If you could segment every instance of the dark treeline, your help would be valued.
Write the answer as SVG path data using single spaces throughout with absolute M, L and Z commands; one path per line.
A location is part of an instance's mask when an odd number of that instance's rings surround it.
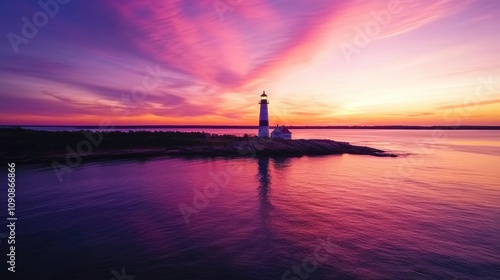
M 133 131 L 125 132 L 113 131 L 97 133 L 88 130 L 74 131 L 47 131 L 16 128 L 4 128 L 0 130 L 0 151 L 4 154 L 12 154 L 40 152 L 66 153 L 66 146 L 71 146 L 74 150 L 81 141 L 87 141 L 91 142 L 94 150 L 113 149 L 142 148 L 163 148 L 179 146 L 189 146 L 219 144 L 245 138 L 232 135 L 218 135 L 201 132 L 163 132 Z M 90 141 L 89 135 L 95 142 Z

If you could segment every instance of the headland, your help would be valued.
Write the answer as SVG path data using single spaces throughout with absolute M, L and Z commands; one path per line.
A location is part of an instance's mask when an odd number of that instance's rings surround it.
M 396 155 L 374 148 L 355 145 L 345 142 L 320 139 L 306 139 L 288 140 L 267 138 L 263 139 L 252 136 L 219 135 L 201 132 L 167 132 L 133 131 L 126 132 L 114 131 L 92 131 L 88 130 L 72 131 L 52 131 L 32 130 L 17 128 L 0 129 L 0 153 L 2 163 L 10 162 L 23 163 L 49 163 L 55 160 L 63 160 L 69 155 L 77 155 L 85 157 L 86 161 L 94 161 L 120 159 L 136 159 L 166 156 L 208 157 L 256 157 L 267 156 L 294 157 L 320 155 L 337 155 L 344 154 L 367 155 L 381 157 L 396 157 Z

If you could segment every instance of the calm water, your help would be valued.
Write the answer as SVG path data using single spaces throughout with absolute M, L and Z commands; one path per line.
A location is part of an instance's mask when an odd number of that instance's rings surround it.
M 140 161 L 118 161 L 83 164 L 59 182 L 50 167 L 42 166 L 20 167 L 17 172 L 17 244 L 16 275 L 18 279 L 129 279 L 125 275 L 135 276 L 135 280 L 164 279 L 483 279 L 500 279 L 500 131 L 445 131 L 441 134 L 435 131 L 369 130 L 294 130 L 294 138 L 328 138 L 385 149 L 401 154 L 400 158 L 382 158 L 353 155 L 289 158 L 190 159 L 168 158 Z M 3 275 L 7 248 L 5 241 L 0 243 Z M 242 134 L 254 131 L 234 130 L 209 132 Z M 1 209 L 1 221 L 5 221 L 5 209 Z M 5 187 L 0 198 L 6 200 Z M 0 173 L 5 179 L 6 169 Z

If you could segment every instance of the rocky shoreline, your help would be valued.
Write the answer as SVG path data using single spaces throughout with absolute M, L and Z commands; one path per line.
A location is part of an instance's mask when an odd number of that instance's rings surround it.
M 224 146 L 212 146 L 186 147 L 166 152 L 171 155 L 214 156 L 278 156 L 285 157 L 289 156 L 293 157 L 313 155 L 330 155 L 347 154 L 366 155 L 382 157 L 396 157 L 396 155 L 388 153 L 382 150 L 363 146 L 352 145 L 346 142 L 339 142 L 331 140 L 310 139 L 310 140 L 303 139 L 297 140 L 265 139 L 252 139 L 237 141 Z

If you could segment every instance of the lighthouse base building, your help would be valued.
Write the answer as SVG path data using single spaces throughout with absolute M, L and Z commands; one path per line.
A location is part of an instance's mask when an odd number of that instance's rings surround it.
M 271 138 L 276 139 L 282 139 L 291 140 L 292 138 L 292 132 L 289 130 L 284 126 L 279 127 L 278 124 L 271 134 Z

